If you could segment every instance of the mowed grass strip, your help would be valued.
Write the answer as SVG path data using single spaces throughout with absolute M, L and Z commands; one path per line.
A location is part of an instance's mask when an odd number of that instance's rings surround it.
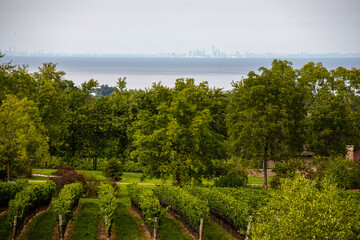
M 7 215 L 2 215 L 4 216 L 0 217 L 0 239 L 6 240 L 10 240 L 12 236 L 12 229 L 8 221 L 8 219 Z
M 28 223 L 26 227 L 26 231 L 22 239 L 23 240 L 48 240 L 52 239 L 53 233 L 54 235 L 54 230 L 57 224 L 57 220 L 54 213 L 51 207 L 49 210 L 40 214 L 33 218 L 31 222 Z
M 131 216 L 128 210 L 128 209 L 124 203 L 120 202 L 117 209 L 116 210 L 116 215 L 114 220 L 113 227 L 112 225 L 114 235 L 111 239 L 133 240 L 145 240 L 146 238 L 144 234 L 144 227 L 141 226 L 142 219 L 140 218 L 135 218 Z
M 161 240 L 192 240 L 192 238 L 188 235 L 183 226 L 182 226 L 174 219 L 164 216 L 161 226 L 158 231 L 158 234 Z
M 206 221 L 204 224 L 204 228 L 203 233 L 204 237 L 208 240 L 236 240 L 236 238 L 233 238 L 230 233 L 229 233 L 223 228 L 217 224 L 210 221 Z
M 98 216 L 98 199 L 80 199 L 81 207 L 78 214 L 74 215 L 72 226 L 72 231 L 70 239 L 77 240 L 97 240 L 97 232 L 98 220 L 101 220 Z

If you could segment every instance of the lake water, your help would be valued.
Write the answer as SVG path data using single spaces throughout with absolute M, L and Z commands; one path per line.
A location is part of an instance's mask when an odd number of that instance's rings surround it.
M 53 62 L 58 64 L 56 69 L 66 71 L 66 79 L 73 80 L 77 86 L 92 78 L 96 80 L 101 84 L 107 84 L 113 87 L 119 77 L 127 77 L 127 88 L 132 89 L 141 89 L 150 88 L 152 83 L 161 81 L 163 85 L 173 87 L 176 79 L 181 78 L 194 78 L 197 83 L 204 81 L 208 81 L 211 87 L 218 87 L 227 90 L 231 89 L 231 82 L 240 80 L 247 75 L 249 71 L 255 71 L 263 66 L 269 68 L 273 59 L 261 59 L 257 58 L 239 59 L 213 59 L 171 58 L 131 58 L 109 57 L 53 57 L 15 56 L 5 56 L 0 62 L 8 61 L 12 60 L 14 64 L 28 64 L 30 72 L 34 72 L 44 62 Z M 322 62 L 325 67 L 329 70 L 342 66 L 346 68 L 360 68 L 360 58 L 295 58 L 293 59 L 286 59 L 293 63 L 293 67 L 297 69 L 309 62 Z

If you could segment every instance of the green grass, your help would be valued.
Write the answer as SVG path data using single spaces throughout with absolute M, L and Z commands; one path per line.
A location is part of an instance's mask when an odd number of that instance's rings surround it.
M 92 176 L 101 181 L 105 181 L 106 179 L 106 177 L 105 177 L 103 172 L 101 171 L 85 170 L 75 170 L 79 173 L 81 173 L 87 176 Z
M 21 240 L 36 240 L 40 239 L 45 240 L 50 240 L 57 224 L 57 220 L 51 208 L 50 210 L 43 213 L 37 216 L 27 225 L 26 229 L 26 233 L 24 234 L 24 238 Z
M 192 240 L 192 238 L 188 235 L 180 224 L 173 219 L 166 216 L 164 216 L 161 226 L 158 231 L 158 236 L 159 234 L 160 239 L 167 240 Z
M 248 177 L 248 183 L 251 184 L 259 184 L 263 185 L 264 181 L 264 177 Z M 268 177 L 267 180 L 268 184 L 269 184 L 272 178 L 273 177 Z
M 7 220 L 7 215 L 5 215 L 0 218 L 0 238 L 4 240 L 10 240 L 11 238 L 12 233 L 12 229 L 10 225 Z
M 80 201 L 81 207 L 78 214 L 75 215 L 73 219 L 73 231 L 70 239 L 77 240 L 97 240 L 97 232 L 98 220 L 100 220 L 97 213 L 98 211 L 98 199 L 85 199 L 81 198 Z
M 32 169 L 32 174 L 40 174 L 47 175 L 51 175 L 58 170 L 54 169 L 34 169 L 36 168 Z
M 120 202 L 117 209 L 116 210 L 116 214 L 112 228 L 113 228 L 114 235 L 115 235 L 113 239 L 135 240 L 144 240 L 146 239 L 144 235 L 144 230 L 141 226 L 141 223 L 142 219 L 140 218 L 133 218 L 129 213 L 124 203 Z
M 171 179 L 166 179 L 165 181 L 162 179 L 155 178 L 151 179 L 147 179 L 141 180 L 142 174 L 143 173 L 132 173 L 124 172 L 122 178 L 123 179 L 119 182 L 134 183 L 138 183 L 142 182 L 149 183 L 154 183 L 158 184 L 165 183 L 170 184 L 172 183 Z
M 210 221 L 206 221 L 204 224 L 204 226 L 203 235 L 209 240 L 235 240 L 227 231 L 217 224 Z

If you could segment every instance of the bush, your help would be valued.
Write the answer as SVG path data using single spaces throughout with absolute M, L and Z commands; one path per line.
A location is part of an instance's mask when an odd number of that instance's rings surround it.
M 28 185 L 28 181 L 26 180 L 19 180 L 15 183 L 11 182 L 0 182 L 0 208 L 3 207 L 7 207 L 10 200 L 15 198 L 16 194 L 22 190 Z
M 332 185 L 326 181 L 322 182 L 319 187 L 318 182 L 300 178 L 292 180 L 286 178 L 281 186 L 281 191 L 276 192 L 265 208 L 260 209 L 258 213 L 253 217 L 254 221 L 251 227 L 251 239 L 255 240 L 262 239 L 280 240 L 295 239 L 359 239 L 360 235 L 360 207 L 353 197 L 346 197 L 342 190 L 337 189 L 335 185 Z
M 265 189 L 259 188 L 261 189 L 251 188 L 216 188 L 217 191 L 224 193 L 233 197 L 238 201 L 246 203 L 251 211 L 249 214 L 266 205 L 270 201 L 271 197 L 271 196 L 270 192 L 274 191 L 278 191 L 277 190 L 271 189 Z
M 310 174 L 309 169 L 306 165 L 305 161 L 303 159 L 299 159 L 295 158 L 296 159 L 290 159 L 286 161 L 277 162 L 272 170 L 272 171 L 276 173 L 276 175 L 272 178 L 270 183 L 272 187 L 276 188 L 280 186 L 280 179 L 284 178 L 288 178 L 293 179 L 296 175 L 300 174 L 304 174 L 305 176 L 310 177 Z
M 245 172 L 238 173 L 234 172 L 230 172 L 225 175 L 221 176 L 217 179 L 215 181 L 214 185 L 217 187 L 230 187 L 234 188 L 243 186 L 247 184 L 248 180 L 247 175 L 246 177 Z
M 84 194 L 83 196 L 87 198 L 96 198 L 98 195 L 98 188 L 102 182 L 95 177 L 91 175 L 85 175 L 83 182 L 81 182 L 83 186 L 84 190 Z
M 73 183 L 68 185 L 67 185 L 63 188 L 59 194 L 57 199 L 53 202 L 53 208 L 57 218 L 57 220 L 59 215 L 62 215 L 63 221 L 63 225 L 66 225 L 70 218 L 71 218 L 71 214 L 73 210 L 77 205 L 80 197 L 83 191 L 83 186 L 79 183 Z
M 118 203 L 118 200 L 115 195 L 115 191 L 113 187 L 111 185 L 107 184 L 101 184 L 98 188 L 98 193 L 100 202 L 99 207 L 99 212 L 102 218 L 103 223 L 105 227 L 105 231 L 108 233 L 112 223 Z M 105 224 L 105 216 L 107 216 L 107 224 Z
M 113 158 L 109 160 L 105 168 L 105 176 L 111 178 L 116 181 L 120 181 L 123 174 L 123 166 L 121 162 L 115 158 Z
M 325 178 L 329 180 L 332 183 L 342 188 L 348 189 L 355 188 L 360 188 L 360 165 L 355 163 L 355 162 L 349 160 L 341 157 L 338 157 L 329 163 L 329 165 L 324 174 Z
M 243 201 L 239 201 L 233 197 L 219 191 L 215 189 L 204 188 L 200 188 L 196 187 L 197 188 L 190 188 L 186 190 L 191 194 L 204 202 L 208 208 L 210 208 L 218 214 L 220 214 L 224 219 L 229 218 L 235 225 L 244 229 L 247 227 L 249 216 L 251 213 L 251 207 Z
M 162 208 L 159 201 L 152 190 L 133 184 L 129 185 L 127 185 L 127 186 L 129 193 L 130 198 L 138 203 L 141 209 L 144 219 L 148 226 L 152 228 L 156 228 L 161 224 L 163 215 L 164 215 L 167 209 L 162 209 Z M 156 216 L 158 221 L 156 222 L 155 223 L 155 218 Z
M 210 213 L 209 209 L 206 203 L 200 199 L 192 195 L 182 188 L 176 187 L 160 186 L 162 187 L 157 187 L 154 191 L 155 195 L 157 195 L 159 199 L 169 202 L 173 208 L 175 208 L 181 216 L 185 218 L 189 221 L 196 227 L 198 227 L 200 223 L 200 219 L 203 218 L 208 221 Z
M 52 179 L 56 184 L 57 189 L 57 193 L 61 192 L 60 191 L 65 185 L 77 182 L 78 181 L 82 183 L 84 183 L 85 176 L 82 174 L 75 172 L 77 171 L 70 166 L 62 165 L 61 165 L 56 172 L 52 173 L 58 177 L 52 178 Z
M 53 194 L 55 190 L 55 183 L 49 181 L 44 184 L 39 185 L 29 185 L 15 195 L 17 196 L 9 202 L 9 208 L 8 213 L 9 221 L 12 223 L 14 216 L 17 216 L 20 222 L 34 212 L 38 208 L 46 205 L 50 203 Z

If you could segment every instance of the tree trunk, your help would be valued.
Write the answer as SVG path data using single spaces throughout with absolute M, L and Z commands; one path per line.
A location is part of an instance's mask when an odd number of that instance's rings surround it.
M 264 156 L 263 164 L 264 178 L 264 185 L 262 186 L 267 187 L 267 170 L 268 154 L 268 149 L 269 148 L 265 147 Z
M 97 169 L 97 157 L 96 155 L 93 159 L 93 170 L 96 171 Z
M 10 161 L 8 161 L 7 168 L 7 180 L 9 183 L 10 179 Z

